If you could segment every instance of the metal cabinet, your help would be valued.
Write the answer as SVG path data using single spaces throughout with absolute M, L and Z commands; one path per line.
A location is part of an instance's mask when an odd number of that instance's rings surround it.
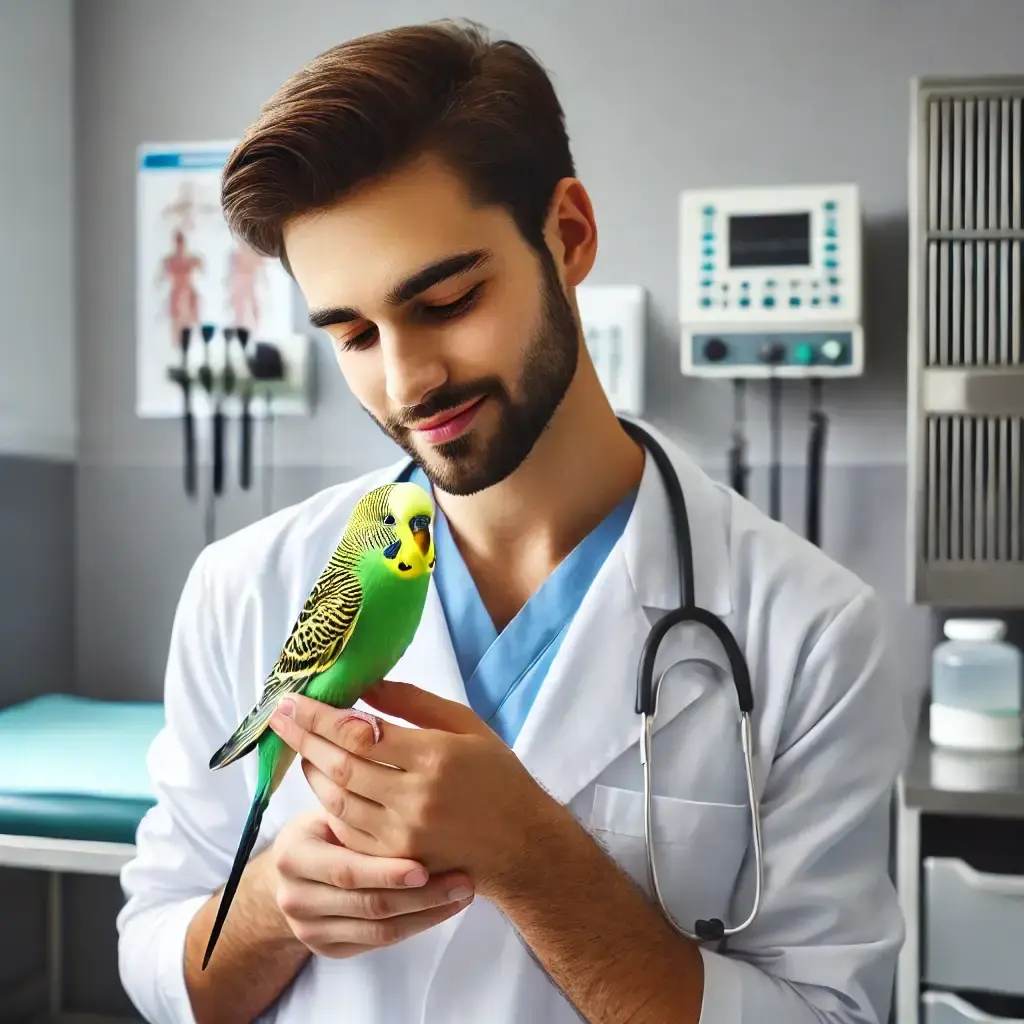
M 935 749 L 923 730 L 918 735 L 910 764 L 899 781 L 896 811 L 896 880 L 907 932 L 898 967 L 895 1006 L 895 1024 L 1011 1024 L 1024 1021 L 1024 755 L 972 755 Z
M 1024 875 L 978 872 L 962 859 L 953 857 L 928 857 L 923 860 L 923 924 L 925 936 L 922 970 L 924 982 L 945 988 L 983 990 L 1024 996 Z
M 908 478 L 909 590 L 913 603 L 949 607 L 1017 607 L 1024 592 L 1024 258 L 1024 200 L 1021 183 L 1024 152 L 1024 77 L 924 78 L 913 81 L 909 157 Z

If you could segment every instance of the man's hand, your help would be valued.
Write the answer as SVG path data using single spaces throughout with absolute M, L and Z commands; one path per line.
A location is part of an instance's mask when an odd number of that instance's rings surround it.
M 475 893 L 488 899 L 508 918 L 556 984 L 585 1019 L 606 1024 L 639 1024 L 668 1020 L 696 1024 L 700 1017 L 703 993 L 703 963 L 698 947 L 679 938 L 641 892 L 571 814 L 541 788 L 505 744 L 468 708 L 406 684 L 386 682 L 363 696 L 369 706 L 420 729 L 382 721 L 378 743 L 370 724 L 303 696 L 284 698 L 294 702 L 292 718 L 275 713 L 270 725 L 302 758 L 303 771 L 327 813 L 323 820 L 346 847 L 371 856 L 416 861 L 432 872 L 461 867 L 474 881 Z
M 470 709 L 407 684 L 385 681 L 363 697 L 371 707 L 420 727 L 415 729 L 382 721 L 379 741 L 375 743 L 370 725 L 303 695 L 284 699 L 294 704 L 293 718 L 276 711 L 269 724 L 301 756 L 303 771 L 329 817 L 338 840 L 351 851 L 378 857 L 410 859 L 421 863 L 431 874 L 460 868 L 471 875 L 476 893 L 488 896 L 520 875 L 536 850 L 540 836 L 567 814 L 537 783 L 501 739 Z
M 277 904 L 294 936 L 315 954 L 338 959 L 352 956 L 370 949 L 391 945 L 445 921 L 473 902 L 472 882 L 462 873 L 453 872 L 429 878 L 422 866 L 408 859 L 372 857 L 338 845 L 334 825 L 322 811 L 295 817 L 280 830 L 273 845 L 270 861 Z

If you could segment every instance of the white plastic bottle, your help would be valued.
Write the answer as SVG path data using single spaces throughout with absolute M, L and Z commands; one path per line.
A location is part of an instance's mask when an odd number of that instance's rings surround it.
M 933 653 L 930 719 L 930 739 L 937 746 L 963 750 L 986 751 L 1017 751 L 1024 748 L 1024 730 L 1022 726 L 1022 689 L 1024 685 L 1024 658 L 1020 649 L 1004 641 L 1006 624 L 996 619 L 949 619 L 944 624 L 945 642 L 938 644 Z

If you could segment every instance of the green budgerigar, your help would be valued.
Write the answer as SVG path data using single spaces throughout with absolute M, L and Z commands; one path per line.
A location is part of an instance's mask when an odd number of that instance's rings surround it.
M 368 688 L 386 676 L 408 648 L 419 625 L 435 560 L 432 524 L 434 509 L 430 495 L 416 483 L 398 482 L 378 487 L 362 497 L 352 512 L 338 546 L 310 592 L 277 661 L 265 681 L 261 697 L 230 738 L 211 758 L 210 769 L 223 767 L 258 749 L 258 776 L 255 794 L 213 925 L 203 963 L 204 971 L 217 942 L 242 873 L 254 846 L 265 810 L 296 754 L 267 724 L 282 697 L 296 692 L 340 709 L 350 708 Z

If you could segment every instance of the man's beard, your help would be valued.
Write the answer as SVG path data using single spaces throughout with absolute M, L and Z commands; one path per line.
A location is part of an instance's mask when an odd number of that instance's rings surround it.
M 493 376 L 436 391 L 428 401 L 382 420 L 370 416 L 421 468 L 433 485 L 452 495 L 469 495 L 497 484 L 514 472 L 530 454 L 564 397 L 575 375 L 579 356 L 577 326 L 570 304 L 563 292 L 550 254 L 545 251 L 541 255 L 543 294 L 541 321 L 528 348 L 514 397 L 502 381 Z M 485 441 L 471 428 L 450 441 L 431 446 L 433 458 L 425 460 L 413 445 L 408 423 L 418 423 L 477 398 L 490 398 L 498 409 L 498 426 L 492 437 Z

